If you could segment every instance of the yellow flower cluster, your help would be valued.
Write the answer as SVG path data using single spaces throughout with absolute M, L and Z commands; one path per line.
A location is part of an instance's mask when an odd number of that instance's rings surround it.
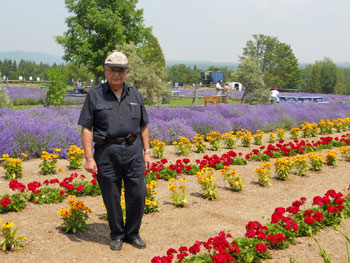
M 73 211 L 86 211 L 91 213 L 93 211 L 85 205 L 83 201 L 79 201 L 75 200 L 75 196 L 73 195 L 68 195 L 68 198 L 72 199 L 67 202 L 67 203 L 70 207 L 70 209 L 62 208 L 58 211 L 58 214 L 63 218 L 67 218 L 71 216 Z
M 286 157 L 284 158 L 276 158 L 274 162 L 275 168 L 275 173 L 278 179 L 281 180 L 286 180 L 290 174 L 290 170 L 293 165 L 293 161 L 290 157 Z
M 275 133 L 273 132 L 269 132 L 269 137 L 268 142 L 270 143 L 274 143 L 276 139 L 275 138 Z
M 290 131 L 291 138 L 294 139 L 294 140 L 299 138 L 299 133 L 300 129 L 298 128 L 292 128 Z
M 301 124 L 303 136 L 305 138 L 312 137 L 316 136 L 318 128 L 318 127 L 317 123 L 310 123 L 306 122 Z
M 241 178 L 240 174 L 238 174 L 236 170 L 232 169 L 231 170 L 229 166 L 225 166 L 224 169 L 220 170 L 220 173 L 224 176 L 224 180 L 225 180 L 229 183 L 230 187 L 231 190 L 236 191 L 241 191 L 243 188 L 244 182 Z
M 342 156 L 345 160 L 346 161 L 350 161 L 350 146 L 343 146 L 339 148 L 340 153 L 341 151 Z
M 271 182 L 270 184 L 271 170 L 272 164 L 268 162 L 262 162 L 262 166 L 259 167 L 254 170 L 257 175 L 258 179 L 258 184 L 262 186 L 272 186 Z
M 264 132 L 263 131 L 257 130 L 256 134 L 253 135 L 254 143 L 256 145 L 261 145 L 262 143 L 262 138 L 264 134 Z
M 210 144 L 211 145 L 211 149 L 215 151 L 219 149 L 220 147 L 220 138 L 221 140 L 220 132 L 218 131 L 211 131 L 207 134 L 206 139 Z
M 249 147 L 251 143 L 252 135 L 252 133 L 250 131 L 243 129 L 242 130 L 237 132 L 236 134 L 240 137 L 241 143 L 243 147 Z
M 338 154 L 336 151 L 332 150 L 328 150 L 327 155 L 326 153 L 325 160 L 326 164 L 331 166 L 336 164 L 336 158 Z
M 159 210 L 158 207 L 159 205 L 157 200 L 155 200 L 155 196 L 157 193 L 154 189 L 157 184 L 157 181 L 153 180 L 148 184 L 146 185 L 147 187 L 147 193 L 145 201 L 146 208 L 145 208 L 147 212 L 157 211 Z
M 193 150 L 198 153 L 204 153 L 206 148 L 206 145 L 204 139 L 204 135 L 198 134 L 195 136 L 194 136 L 192 141 L 194 145 L 195 149 Z
M 209 200 L 213 200 L 217 198 L 216 188 L 217 184 L 214 180 L 213 171 L 214 173 L 215 169 L 211 167 L 206 167 L 204 168 L 196 174 L 197 179 L 203 190 L 203 197 L 209 199 Z
M 78 147 L 75 145 L 71 145 L 69 149 L 68 156 L 69 168 L 72 169 L 77 169 L 82 168 L 82 164 L 84 156 L 84 149 L 82 149 Z
M 181 137 L 181 135 L 178 140 L 180 141 L 176 142 L 178 141 L 173 142 L 173 145 L 175 145 L 176 153 L 179 155 L 188 155 L 190 152 L 192 148 L 192 144 L 190 140 L 185 137 Z
M 0 160 L 3 160 L 2 166 L 5 170 L 5 178 L 11 180 L 22 177 L 22 169 L 23 171 L 22 164 L 22 159 L 20 158 L 13 158 L 11 157 L 7 154 L 3 154 L 1 159 Z
M 7 221 L 7 222 L 1 225 L 1 229 L 9 229 L 14 226 L 14 223 L 10 221 Z M 2 222 L 1 220 L 0 223 Z
M 285 139 L 285 131 L 284 129 L 276 128 L 275 131 L 276 135 L 279 140 Z
M 46 151 L 42 151 L 41 159 L 46 160 L 50 160 L 57 159 L 59 156 L 55 153 L 53 153 L 51 154 Z
M 334 122 L 327 120 L 329 119 L 325 120 L 321 119 L 319 124 L 318 127 L 320 131 L 320 134 L 331 134 L 333 131 Z
M 158 140 L 152 140 L 151 142 L 150 140 L 150 145 L 152 148 L 152 152 L 153 156 L 157 158 L 161 158 L 164 157 L 165 149 L 165 142 L 162 142 Z
M 315 171 L 319 171 L 322 170 L 323 164 L 323 160 L 322 153 L 309 152 L 308 156 L 310 160 L 311 165 L 311 169 Z
M 293 158 L 293 167 L 295 171 L 298 176 L 304 176 L 306 173 L 307 168 L 308 170 L 307 156 L 298 154 L 294 157 Z

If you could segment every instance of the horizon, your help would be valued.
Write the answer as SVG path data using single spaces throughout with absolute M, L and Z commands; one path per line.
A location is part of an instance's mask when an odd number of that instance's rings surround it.
M 207 59 L 199 60 L 193 59 L 169 59 L 165 58 L 166 62 L 167 61 L 190 62 L 208 63 L 223 64 L 240 64 L 240 62 L 238 61 L 214 61 Z M 37 51 L 27 51 L 19 50 L 5 51 L 1 51 L 0 49 L 0 56 L 4 53 L 13 53 L 38 54 L 48 55 L 59 59 L 62 60 L 62 63 L 66 63 L 62 58 L 60 55 L 49 54 L 49 53 Z M 337 61 L 331 60 L 336 64 L 350 63 L 350 59 L 349 61 Z M 317 61 L 311 62 L 313 63 L 307 62 L 302 62 L 298 61 L 299 66 L 300 65 L 309 64 L 313 64 Z M 18 59 L 9 58 L 8 59 L 14 60 L 17 62 L 20 62 L 16 60 Z M 25 59 L 23 60 L 27 60 L 29 59 Z M 0 59 L 0 60 L 4 60 L 2 59 Z

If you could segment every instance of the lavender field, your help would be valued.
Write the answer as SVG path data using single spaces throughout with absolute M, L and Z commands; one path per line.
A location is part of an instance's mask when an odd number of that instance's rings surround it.
M 37 105 L 44 104 L 44 99 L 46 94 L 46 90 L 44 89 L 37 88 L 23 87 L 6 87 L 9 96 L 13 103 L 13 105 Z M 65 99 L 65 105 L 80 104 L 84 102 L 85 97 L 71 97 L 67 96 Z
M 350 96 L 346 95 L 327 94 L 307 93 L 293 93 L 281 92 L 280 95 L 283 96 L 307 97 L 324 97 L 324 100 L 330 103 L 338 103 L 346 101 L 346 102 L 350 102 Z M 201 96 L 212 96 L 216 95 L 216 91 L 215 87 L 210 89 L 202 89 L 198 90 L 198 95 Z M 180 96 L 191 96 L 195 93 L 193 89 L 173 89 L 179 91 L 180 91 Z M 233 99 L 240 99 L 243 95 L 244 91 L 238 91 L 230 90 L 230 98 Z
M 289 129 L 293 127 L 297 127 L 304 122 L 318 122 L 322 119 L 332 119 L 350 117 L 350 105 L 330 103 L 325 104 L 305 103 L 282 103 L 271 105 L 247 105 L 243 104 L 221 105 L 213 105 L 197 107 L 179 107 L 175 108 L 159 107 L 148 108 L 150 120 L 150 139 L 157 139 L 168 143 L 177 140 L 180 135 L 191 138 L 198 133 L 205 134 L 212 130 L 227 132 L 234 130 L 248 129 L 253 132 L 257 130 L 270 131 L 279 128 Z M 42 150 L 50 151 L 55 147 L 62 149 L 61 157 L 66 158 L 69 146 L 73 144 L 81 146 L 80 137 L 80 128 L 77 124 L 81 106 L 67 107 L 33 108 L 22 110 L 0 109 L 0 154 L 7 153 L 13 156 L 19 156 L 23 151 L 30 157 L 39 157 Z

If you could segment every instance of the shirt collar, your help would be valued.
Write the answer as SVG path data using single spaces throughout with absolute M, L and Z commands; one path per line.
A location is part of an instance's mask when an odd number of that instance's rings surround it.
M 102 84 L 103 92 L 106 93 L 114 94 L 113 90 L 112 89 L 109 85 L 107 81 L 106 83 Z M 130 87 L 124 83 L 123 84 L 123 90 L 121 96 L 122 99 L 124 96 L 125 95 L 129 95 L 130 93 Z

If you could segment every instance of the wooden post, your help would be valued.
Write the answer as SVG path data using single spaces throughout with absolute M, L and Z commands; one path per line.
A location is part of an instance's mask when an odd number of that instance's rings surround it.
M 192 106 L 196 106 L 197 104 L 198 94 L 198 90 L 195 86 L 193 100 L 192 102 Z

